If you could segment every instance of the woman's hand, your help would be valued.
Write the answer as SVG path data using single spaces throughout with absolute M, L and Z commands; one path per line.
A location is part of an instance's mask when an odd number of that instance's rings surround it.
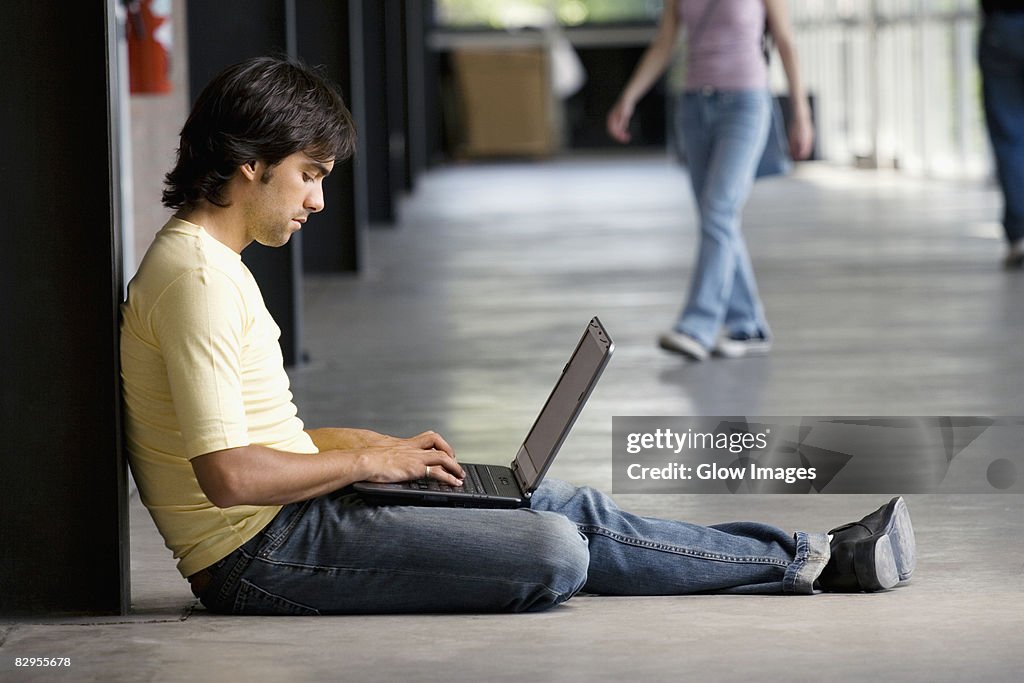
M 634 111 L 634 104 L 625 99 L 620 98 L 609 112 L 606 121 L 606 125 L 607 131 L 612 138 L 619 142 L 624 144 L 630 142 L 631 138 L 628 128 L 630 121 Z
M 810 156 L 813 149 L 814 137 L 814 128 L 809 113 L 801 113 L 795 115 L 790 124 L 788 132 L 790 154 L 794 160 L 806 159 Z

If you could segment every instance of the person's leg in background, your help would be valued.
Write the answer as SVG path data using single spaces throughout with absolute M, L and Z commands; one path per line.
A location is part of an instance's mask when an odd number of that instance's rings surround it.
M 1009 268 L 1024 268 L 1024 40 L 1024 13 L 1008 13 L 996 12 L 986 17 L 979 39 L 979 64 L 982 74 L 985 115 L 994 154 L 998 178 L 1004 201 L 1003 224 L 1009 247 L 1004 265 Z
M 741 213 L 753 183 L 755 171 L 766 141 L 770 116 L 769 93 L 762 91 L 716 92 L 687 93 L 682 99 L 679 127 L 684 139 L 692 185 L 700 216 L 701 239 L 687 302 L 673 331 L 661 337 L 662 346 L 701 360 L 715 347 L 718 335 L 726 325 L 730 334 L 767 335 L 768 331 L 741 228 Z M 688 340 L 697 342 L 697 348 L 679 347 L 675 342 Z

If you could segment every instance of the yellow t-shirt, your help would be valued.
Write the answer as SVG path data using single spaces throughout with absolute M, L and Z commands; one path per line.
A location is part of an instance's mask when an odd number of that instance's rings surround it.
M 208 234 L 202 227 L 172 217 L 155 238 L 129 288 L 121 329 L 122 386 L 126 412 L 126 435 L 131 467 L 142 499 L 185 577 L 225 557 L 261 531 L 279 511 L 281 506 L 239 506 L 223 509 L 214 506 L 200 489 L 189 459 L 223 449 L 258 444 L 281 450 L 304 453 L 318 452 L 297 416 L 279 344 L 280 330 L 267 310 L 257 283 L 237 253 Z

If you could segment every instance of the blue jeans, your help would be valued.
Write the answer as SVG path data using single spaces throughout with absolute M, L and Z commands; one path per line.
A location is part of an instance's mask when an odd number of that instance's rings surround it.
M 830 554 L 826 535 L 799 532 L 793 536 L 768 525 L 744 522 L 707 527 L 637 516 L 621 511 L 604 493 L 547 479 L 534 496 L 531 509 L 506 510 L 368 506 L 344 491 L 284 507 L 265 530 L 212 567 L 214 578 L 200 598 L 210 611 L 240 614 L 289 614 L 536 611 L 556 605 L 582 591 L 615 595 L 661 595 L 709 592 L 734 593 L 809 593 Z
M 685 91 L 676 110 L 676 126 L 685 146 L 692 188 L 699 212 L 701 240 L 688 298 L 675 329 L 691 337 L 710 349 L 723 327 L 728 334 L 770 335 L 746 245 L 741 230 L 741 214 L 754 180 L 756 170 L 766 142 L 771 118 L 771 95 L 765 90 L 721 91 Z
M 1024 12 L 1014 13 L 995 12 L 985 18 L 979 39 L 979 62 L 983 84 L 983 97 L 987 124 L 995 158 L 998 177 L 1004 200 L 1003 224 L 1007 240 L 1012 243 L 1024 238 Z

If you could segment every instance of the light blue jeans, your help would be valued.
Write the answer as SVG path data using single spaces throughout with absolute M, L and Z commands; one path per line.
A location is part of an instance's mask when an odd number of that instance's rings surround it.
M 214 579 L 200 598 L 210 611 L 235 614 L 300 615 L 351 613 L 536 611 L 555 606 L 582 591 L 614 595 L 665 595 L 710 592 L 733 593 L 808 593 L 830 556 L 827 535 L 798 532 L 793 536 L 769 525 L 744 522 L 704 527 L 681 522 L 639 517 L 620 510 L 604 493 L 547 479 L 534 496 L 531 509 L 501 510 L 366 505 L 344 491 L 284 507 L 265 530 L 212 567 Z
M 758 291 L 753 269 L 741 229 L 741 214 L 750 192 L 767 137 L 771 118 L 771 96 L 767 90 L 722 91 L 707 89 L 682 93 L 676 111 L 676 134 L 681 136 L 685 147 L 692 188 L 699 212 L 701 239 L 688 298 L 675 328 L 711 349 L 723 328 L 727 334 L 770 335 Z
M 980 69 L 982 76 L 985 113 L 1004 202 L 1003 224 L 1007 240 L 1012 243 L 1024 239 L 1024 12 L 1004 13 L 996 12 L 985 17 L 978 44 Z

